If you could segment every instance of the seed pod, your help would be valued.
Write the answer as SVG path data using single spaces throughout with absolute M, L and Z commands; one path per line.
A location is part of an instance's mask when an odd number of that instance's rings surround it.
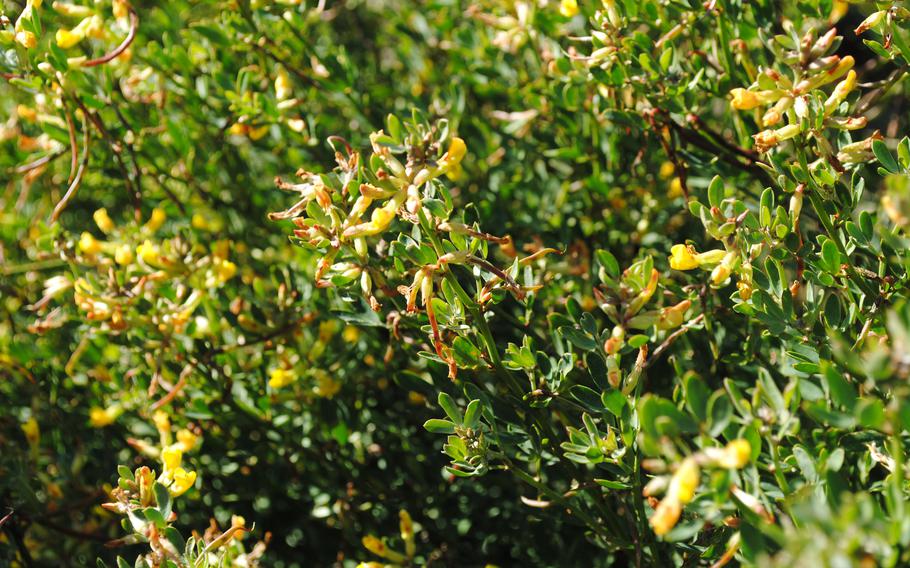
M 799 184 L 791 197 L 789 205 L 789 215 L 792 229 L 795 233 L 798 229 L 799 223 L 799 218 L 803 204 L 805 184 Z

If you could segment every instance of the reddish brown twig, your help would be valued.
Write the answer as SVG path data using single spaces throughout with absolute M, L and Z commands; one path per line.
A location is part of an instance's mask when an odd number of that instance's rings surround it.
M 81 64 L 82 67 L 93 67 L 107 63 L 119 56 L 129 47 L 134 40 L 138 29 L 139 22 L 138 15 L 131 7 L 129 11 L 130 21 L 130 28 L 127 36 L 120 45 L 110 52 L 99 58 L 86 61 Z
M 89 129 L 83 117 L 83 125 L 84 137 L 83 150 L 84 154 L 74 177 L 67 191 L 55 207 L 50 217 L 49 223 L 52 225 L 56 223 L 60 215 L 74 196 L 81 184 L 86 169 L 88 164 L 90 152 L 89 147 L 90 142 Z

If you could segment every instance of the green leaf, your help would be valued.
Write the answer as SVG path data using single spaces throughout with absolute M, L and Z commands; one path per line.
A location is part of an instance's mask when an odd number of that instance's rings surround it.
M 577 348 L 587 351 L 592 351 L 597 348 L 597 343 L 593 338 L 582 331 L 571 326 L 566 326 L 559 328 L 559 333 Z
M 622 418 L 623 410 L 628 402 L 626 397 L 619 389 L 613 389 L 602 392 L 601 401 L 605 408 L 618 418 Z
M 598 411 L 602 411 L 603 407 L 600 395 L 592 389 L 583 385 L 574 385 L 569 390 L 570 395 L 584 406 L 591 410 Z
M 429 419 L 424 424 L 424 428 L 431 433 L 442 434 L 454 434 L 456 424 L 448 420 L 440 419 Z
M 170 495 L 166 487 L 162 483 L 155 482 L 153 485 L 153 489 L 156 499 L 158 509 L 163 517 L 166 518 L 170 515 L 172 508 L 172 503 Z
M 622 490 L 627 490 L 631 488 L 629 484 L 617 481 L 603 479 L 599 479 L 595 478 L 594 482 L 601 486 L 609 489 Z
M 444 392 L 440 392 L 438 396 L 438 403 L 452 422 L 459 425 L 462 415 L 451 396 Z
M 482 405 L 480 400 L 475 399 L 469 402 L 464 415 L 463 422 L 464 427 L 473 429 L 477 427 L 481 416 Z
M 872 143 L 872 150 L 877 160 L 881 163 L 883 167 L 891 173 L 896 173 L 900 172 L 900 168 L 885 144 L 882 140 L 874 140 Z
M 835 274 L 840 271 L 841 260 L 841 256 L 838 248 L 832 240 L 825 240 L 822 245 L 821 258 L 825 268 L 829 272 Z
M 824 363 L 822 367 L 825 383 L 832 401 L 837 405 L 842 406 L 847 410 L 852 412 L 858 397 L 855 389 L 837 370 L 833 364 L 829 363 Z
M 708 412 L 709 418 L 708 423 L 710 436 L 715 437 L 719 436 L 728 426 L 733 416 L 733 407 L 725 391 L 716 391 L 711 397 L 708 403 Z
M 595 250 L 595 257 L 600 265 L 611 279 L 617 279 L 620 275 L 620 267 L 615 257 L 611 252 L 601 249 Z
M 708 188 L 708 196 L 709 204 L 713 207 L 719 208 L 721 207 L 725 192 L 724 183 L 720 176 L 714 176 L 711 181 Z
M 456 363 L 459 367 L 468 368 L 476 367 L 480 361 L 481 355 L 481 351 L 469 340 L 463 337 L 459 336 L 453 342 L 453 353 Z

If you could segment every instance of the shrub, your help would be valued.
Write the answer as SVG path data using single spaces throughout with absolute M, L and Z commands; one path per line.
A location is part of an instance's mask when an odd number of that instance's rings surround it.
M 904 137 L 910 14 L 900 3 L 683 1 L 461 3 L 257 1 L 77 4 L 7 1 L 0 25 L 0 146 L 5 190 L 0 197 L 0 395 L 0 561 L 14 565 L 256 566 L 561 565 L 905 565 L 910 540 L 905 449 L 910 428 L 908 262 L 910 138 Z

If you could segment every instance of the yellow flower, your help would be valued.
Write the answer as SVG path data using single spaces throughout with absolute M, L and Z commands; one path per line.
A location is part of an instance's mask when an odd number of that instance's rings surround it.
M 688 456 L 682 463 L 671 479 L 668 491 L 668 496 L 676 498 L 683 505 L 687 504 L 693 499 L 700 480 L 700 470 L 694 458 Z
M 282 388 L 290 384 L 296 380 L 296 374 L 291 370 L 280 368 L 275 368 L 270 372 L 269 385 L 272 389 L 277 389 Z
M 374 554 L 397 564 L 403 564 L 407 559 L 402 554 L 390 549 L 379 539 L 372 535 L 362 537 L 362 544 L 367 550 Z
M 344 329 L 342 333 L 342 337 L 346 343 L 354 343 L 359 339 L 360 335 L 360 330 L 355 326 L 351 325 L 347 325 Z
M 467 151 L 466 145 L 463 139 L 454 136 L 448 149 L 440 161 L 440 165 L 445 169 L 450 169 L 455 167 L 461 162 Z
M 247 134 L 250 128 L 245 124 L 237 122 L 231 125 L 228 130 L 229 134 L 237 136 L 243 136 Z
M 171 474 L 175 472 L 179 469 L 182 462 L 183 451 L 179 448 L 175 446 L 169 446 L 171 447 L 164 448 L 161 453 L 161 458 L 164 468 L 163 477 L 171 477 Z
M 728 443 L 723 451 L 723 456 L 718 460 L 718 464 L 722 467 L 733 469 L 740 469 L 746 466 L 751 459 L 752 453 L 751 443 L 744 439 L 737 439 Z
M 151 241 L 147 239 L 136 248 L 136 253 L 140 260 L 149 265 L 157 265 L 160 261 L 160 252 L 158 246 Z
M 258 140 L 264 137 L 268 133 L 269 129 L 269 125 L 262 125 L 262 126 L 250 129 L 247 134 L 250 139 L 254 141 Z
M 84 39 L 84 33 L 80 33 L 73 29 L 73 31 L 61 28 L 56 31 L 55 39 L 58 46 L 63 49 L 68 49 L 76 45 Z
M 675 171 L 675 167 L 673 163 L 669 161 L 666 161 L 661 164 L 659 171 L 659 177 L 663 179 L 668 179 L 674 175 Z
M 100 208 L 93 213 L 93 218 L 100 230 L 106 233 L 112 232 L 116 226 L 108 214 L 106 208 Z
M 669 184 L 668 197 L 673 198 L 678 197 L 683 195 L 682 183 L 680 177 L 674 177 Z
M 659 503 L 649 521 L 655 534 L 659 536 L 662 536 L 670 532 L 677 523 L 681 513 L 682 508 L 678 501 L 667 498 Z
M 87 232 L 82 232 L 78 245 L 79 250 L 86 255 L 93 256 L 97 254 L 101 251 L 102 247 L 101 243 L 93 237 L 94 236 Z
M 85 18 L 71 30 L 61 28 L 57 30 L 55 37 L 58 47 L 65 49 L 73 47 L 87 37 L 103 38 L 104 34 L 103 20 L 97 15 L 92 15 Z
M 21 428 L 30 446 L 37 446 L 40 440 L 40 428 L 38 422 L 34 417 L 30 417 L 27 421 L 22 424 Z
M 189 452 L 195 447 L 198 441 L 198 436 L 187 429 L 180 429 L 176 435 L 178 441 L 177 444 L 183 452 Z
M 27 49 L 31 49 L 37 46 L 37 38 L 33 32 L 29 31 L 24 30 L 16 32 L 15 37 L 15 41 Z
M 274 85 L 277 101 L 283 101 L 288 99 L 292 96 L 293 88 L 290 78 L 284 67 L 279 67 L 275 80 Z
M 215 266 L 215 272 L 218 280 L 222 283 L 234 277 L 237 271 L 237 267 L 235 263 L 224 259 L 221 259 Z
M 396 214 L 397 208 L 393 209 L 388 205 L 374 210 L 371 215 L 371 222 L 378 231 L 384 231 L 390 225 Z
M 324 398 L 332 398 L 341 388 L 341 383 L 335 380 L 326 372 L 320 370 L 317 374 L 317 384 L 313 388 L 313 392 L 318 396 Z
M 399 515 L 399 525 L 401 537 L 405 543 L 405 549 L 406 555 L 410 558 L 414 556 L 416 552 L 416 545 L 414 539 L 414 530 L 412 518 L 406 510 L 400 510 Z
M 458 181 L 464 177 L 464 169 L 460 163 L 456 164 L 448 169 L 445 174 L 448 179 L 452 181 Z
M 118 406 L 113 406 L 108 408 L 94 407 L 90 409 L 89 419 L 91 427 L 100 428 L 105 427 L 113 423 L 121 412 Z
M 193 214 L 191 221 L 192 226 L 197 229 L 200 230 L 212 232 L 219 232 L 223 227 L 223 222 L 220 216 L 211 211 L 205 211 L 205 213 L 198 212 Z
M 683 506 L 692 501 L 700 480 L 700 470 L 694 458 L 688 457 L 682 462 L 670 481 L 666 496 L 658 505 L 649 521 L 655 533 L 659 536 L 667 534 L 677 523 L 681 514 Z
M 741 88 L 735 88 L 730 91 L 732 98 L 731 105 L 734 109 L 741 110 L 750 110 L 757 107 L 762 103 L 757 93 Z
M 671 268 L 675 270 L 690 270 L 698 267 L 700 264 L 696 257 L 696 253 L 694 248 L 690 246 L 681 244 L 676 244 L 671 249 L 671 255 L 669 259 Z
M 134 258 L 135 258 L 132 249 L 129 244 L 124 243 L 117 247 L 114 258 L 117 263 L 121 265 L 127 265 L 133 262 Z
M 145 225 L 145 229 L 150 232 L 156 232 L 162 226 L 166 219 L 166 214 L 163 210 L 159 208 L 154 208 L 149 219 Z
M 747 301 L 752 297 L 753 287 L 751 283 L 745 280 L 740 280 L 737 282 L 737 286 L 739 293 L 739 295 L 742 300 Z
M 124 19 L 128 16 L 129 12 L 129 4 L 124 0 L 114 0 L 112 8 L 115 18 L 120 19 Z
M 173 497 L 177 497 L 181 495 L 191 488 L 195 483 L 197 476 L 196 471 L 187 471 L 179 467 L 173 472 L 173 481 L 168 488 L 169 492 Z
M 171 425 L 169 417 L 167 413 L 161 410 L 157 410 L 153 414 L 152 418 L 158 432 L 162 435 L 169 434 L 171 429 Z
M 34 122 L 37 118 L 37 111 L 34 109 L 25 105 L 19 104 L 16 109 L 16 112 L 19 117 L 20 118 L 28 122 Z
M 567 18 L 571 18 L 578 14 L 579 10 L 577 0 L 561 0 L 559 10 L 561 15 Z

